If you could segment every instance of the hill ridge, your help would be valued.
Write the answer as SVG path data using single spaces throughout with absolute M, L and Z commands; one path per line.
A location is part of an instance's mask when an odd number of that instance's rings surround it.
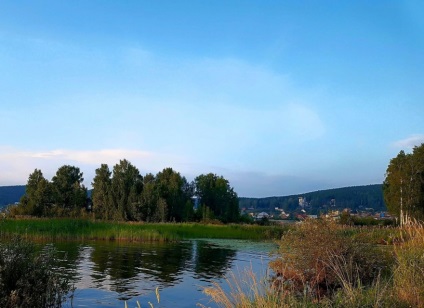
M 273 211 L 276 207 L 290 212 L 299 208 L 299 207 L 307 209 L 312 213 L 317 213 L 331 209 L 340 209 L 349 208 L 352 210 L 359 210 L 363 208 L 371 208 L 375 210 L 386 210 L 382 189 L 382 184 L 369 184 L 367 185 L 349 186 L 315 191 L 304 193 L 281 196 L 265 197 L 259 198 L 239 197 L 239 204 L 241 208 L 246 208 L 268 210 Z

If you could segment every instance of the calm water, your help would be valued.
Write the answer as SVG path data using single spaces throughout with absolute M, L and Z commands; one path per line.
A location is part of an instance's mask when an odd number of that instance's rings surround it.
M 136 300 L 144 307 L 150 307 L 149 301 L 156 307 L 196 307 L 198 303 L 210 307 L 216 307 L 202 291 L 203 287 L 210 286 L 212 281 L 218 281 L 226 288 L 224 277 L 232 272 L 240 273 L 247 268 L 251 268 L 260 276 L 264 275 L 270 258 L 269 253 L 275 249 L 274 244 L 231 240 L 192 240 L 176 243 L 167 243 L 163 244 L 155 243 L 143 244 L 96 242 L 91 242 L 86 244 L 72 243 L 58 243 L 53 246 L 67 256 L 66 261 L 62 261 L 62 272 L 69 277 L 76 287 L 73 300 L 73 307 L 123 307 L 126 300 L 129 307 L 137 307 Z M 159 286 L 160 304 L 157 303 L 155 290 Z

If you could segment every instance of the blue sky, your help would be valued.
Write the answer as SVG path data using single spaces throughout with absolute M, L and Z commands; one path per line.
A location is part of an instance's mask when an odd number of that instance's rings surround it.
M 102 162 L 112 166 L 125 157 L 144 174 L 172 167 L 190 180 L 199 174 L 212 172 L 227 178 L 240 196 L 257 197 L 292 194 L 337 187 L 381 183 L 390 159 L 403 149 L 407 152 L 424 141 L 424 60 L 424 32 L 423 5 L 417 1 L 74 1 L 1 1 L 0 9 L 0 185 L 25 184 L 30 173 L 38 167 L 49 180 L 63 164 L 75 165 L 84 172 L 85 183 L 89 188 L 95 170 Z

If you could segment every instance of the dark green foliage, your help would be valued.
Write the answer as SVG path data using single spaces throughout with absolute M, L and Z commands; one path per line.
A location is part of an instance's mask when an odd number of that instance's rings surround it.
M 355 210 L 365 208 L 372 208 L 375 210 L 385 210 L 385 206 L 383 198 L 382 184 L 348 187 L 333 189 L 319 191 L 302 194 L 279 197 L 257 198 L 240 198 L 239 202 L 241 208 L 252 208 L 260 210 L 272 211 L 276 207 L 283 209 L 287 212 L 293 212 L 299 205 L 298 196 L 304 197 L 310 206 L 308 213 L 313 213 L 318 214 L 322 211 L 334 209 L 341 209 L 349 208 Z
M 86 206 L 87 190 L 82 183 L 84 179 L 83 178 L 83 174 L 78 167 L 67 165 L 63 165 L 65 166 L 60 167 L 52 179 L 51 185 L 53 201 L 56 205 L 64 209 L 69 211 L 78 210 Z
M 41 171 L 36 169 L 29 177 L 26 194 L 21 200 L 21 205 L 10 208 L 10 216 L 29 215 L 41 217 L 53 216 L 62 217 L 87 217 L 92 210 L 92 217 L 96 219 L 122 221 L 169 222 L 181 222 L 219 219 L 223 222 L 238 222 L 239 216 L 238 197 L 227 180 L 214 174 L 202 175 L 196 178 L 196 182 L 189 183 L 187 179 L 171 168 L 165 168 L 156 175 L 148 174 L 143 178 L 137 168 L 125 159 L 114 166 L 112 173 L 107 164 L 102 164 L 95 172 L 95 176 L 92 183 L 91 199 L 87 199 L 87 190 L 82 183 L 83 178 L 79 168 L 72 166 L 61 166 L 50 183 L 44 178 Z M 205 205 L 195 210 L 193 199 L 195 186 L 197 194 Z
M 155 180 L 156 180 L 154 175 L 150 173 L 145 175 L 143 182 L 143 190 L 141 194 L 141 206 L 139 210 L 139 214 L 140 220 L 149 222 L 152 221 L 161 221 L 162 216 L 166 216 L 163 210 L 165 210 L 165 204 L 161 203 L 161 214 L 158 210 L 159 200 L 159 192 L 157 188 Z
M 113 207 L 121 218 L 125 220 L 137 220 L 137 215 L 138 209 L 141 205 L 140 197 L 143 187 L 143 179 L 139 172 L 139 170 L 128 161 L 124 159 L 114 166 L 113 171 L 113 175 L 111 183 L 111 187 Z
M 96 173 L 92 184 L 93 188 L 91 196 L 93 204 L 93 208 L 92 210 L 94 213 L 96 218 L 110 220 L 115 216 L 115 212 L 112 205 L 111 192 L 111 173 L 107 164 L 102 164 L 100 168 L 96 169 L 95 173 Z
M 93 208 L 96 218 L 111 220 L 125 220 L 154 222 L 177 221 L 187 221 L 194 217 L 191 199 L 193 192 L 192 187 L 185 178 L 171 168 L 166 168 L 155 176 L 149 173 L 143 178 L 136 167 L 126 160 L 121 160 L 119 164 L 115 165 L 113 171 L 113 175 L 105 164 L 96 170 L 96 176 L 93 182 Z
M 190 189 L 188 186 L 187 180 L 178 173 L 171 168 L 166 168 L 161 172 L 156 175 L 156 183 L 160 197 L 166 202 L 167 208 L 167 221 L 176 221 L 178 222 L 183 220 L 183 216 L 186 209 L 186 203 L 191 201 Z
M 12 216 L 16 215 L 49 216 L 59 216 L 80 215 L 80 211 L 85 209 L 87 202 L 87 190 L 82 183 L 83 179 L 83 175 L 77 167 L 66 165 L 59 168 L 56 174 L 53 178 L 51 183 L 45 179 L 41 170 L 36 169 L 29 176 L 24 196 L 20 200 L 20 205 L 11 207 L 9 212 Z
M 23 241 L 19 238 L 14 238 L 12 241 L 0 244 L 0 307 L 60 307 L 65 300 L 67 295 L 70 290 L 70 286 L 64 278 L 60 277 L 55 269 L 56 264 L 54 251 L 48 248 L 36 254 L 34 245 Z
M 195 179 L 194 183 L 196 191 L 196 195 L 200 198 L 202 204 L 209 208 L 214 215 L 216 217 L 225 222 L 235 222 L 239 220 L 240 213 L 239 210 L 239 203 L 237 195 L 229 184 L 228 180 L 215 174 L 210 173 L 206 175 L 202 174 Z
M 21 203 L 25 209 L 25 213 L 30 215 L 41 216 L 47 213 L 49 207 L 52 203 L 52 186 L 44 177 L 41 170 L 35 169 L 33 173 L 29 175 L 28 181 L 26 187 L 26 191 L 25 196 L 21 198 Z

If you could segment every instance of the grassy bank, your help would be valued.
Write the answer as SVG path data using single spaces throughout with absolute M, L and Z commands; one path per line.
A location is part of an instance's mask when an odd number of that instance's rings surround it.
M 9 238 L 15 235 L 19 235 L 25 239 L 38 240 L 102 240 L 135 241 L 145 242 L 150 241 L 173 241 L 181 239 L 205 238 L 228 239 L 269 240 L 280 239 L 282 235 L 288 227 L 274 226 L 240 225 L 214 225 L 190 223 L 126 223 L 114 222 L 94 221 L 78 219 L 6 219 L 0 222 L 0 238 Z

